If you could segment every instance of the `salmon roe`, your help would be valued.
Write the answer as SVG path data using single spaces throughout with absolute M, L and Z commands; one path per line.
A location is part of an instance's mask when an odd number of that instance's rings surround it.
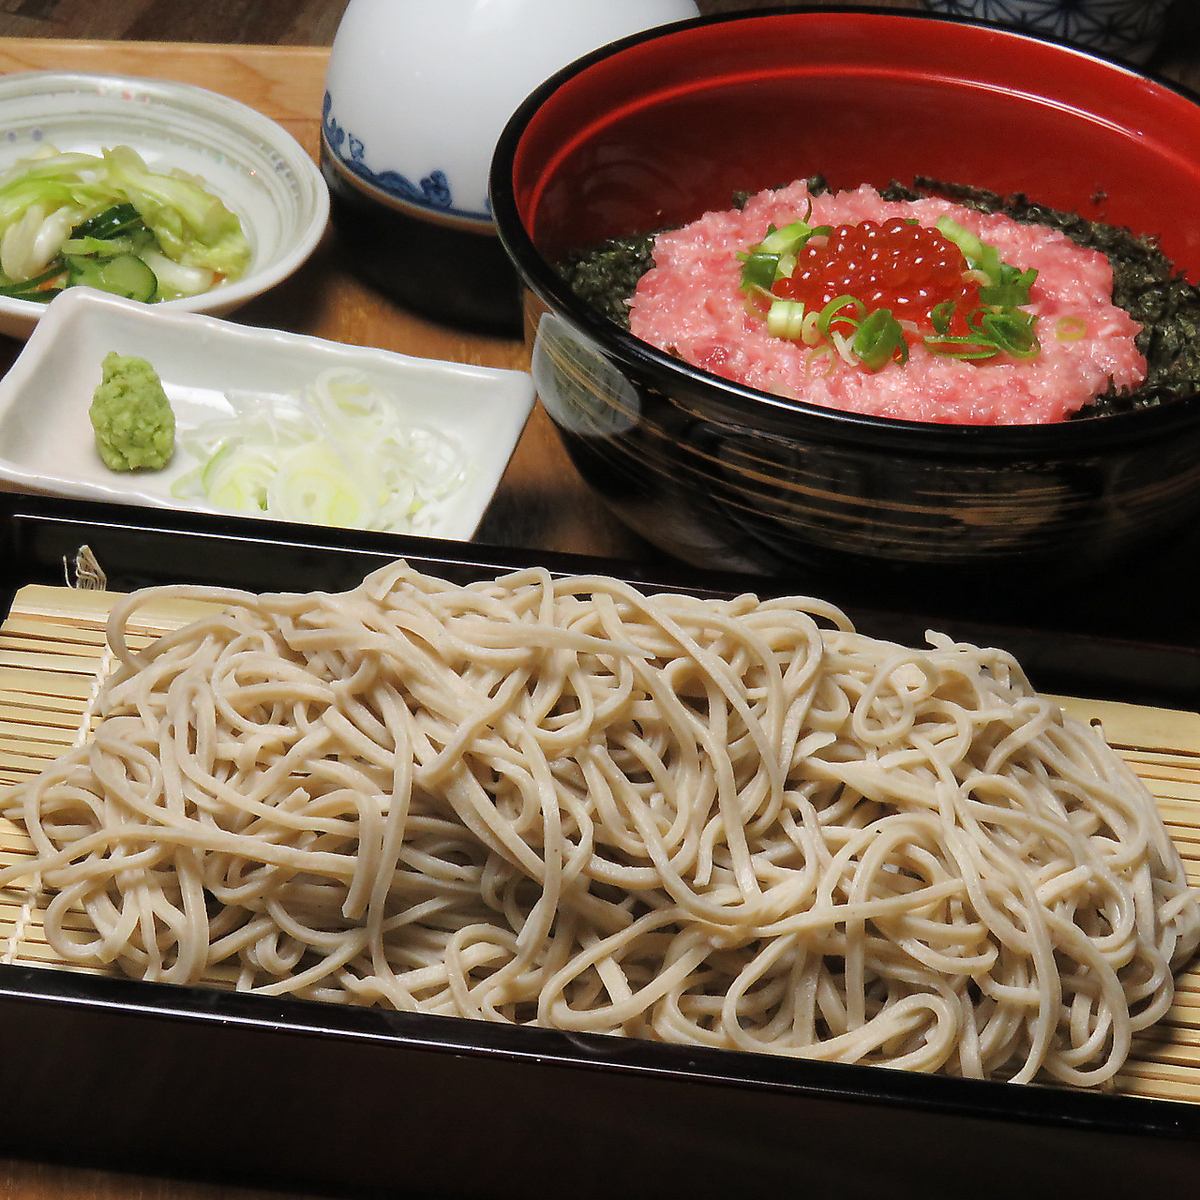
M 968 266 L 961 251 L 937 229 L 928 228 L 900 218 L 837 225 L 826 239 L 814 239 L 799 249 L 792 277 L 776 280 L 772 290 L 776 295 L 803 302 L 807 308 L 821 308 L 836 297 L 849 294 L 862 301 L 868 312 L 887 307 L 898 320 L 913 322 L 923 332 L 932 332 L 931 311 L 938 304 L 953 300 L 956 305 L 950 332 L 966 332 L 965 317 L 979 306 L 979 284 L 964 277 Z

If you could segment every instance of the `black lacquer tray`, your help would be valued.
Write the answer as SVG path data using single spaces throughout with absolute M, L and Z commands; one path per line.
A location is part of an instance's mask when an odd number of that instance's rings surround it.
M 1118 1197 L 1185 1188 L 1200 1159 L 1200 1104 L 926 1076 L 886 1069 L 810 1062 L 161 985 L 25 966 L 0 965 L 0 1070 L 8 1088 L 0 1144 L 3 1153 L 140 1170 L 220 1177 L 311 1190 L 424 1197 L 738 1197 L 770 1192 L 824 1197 L 997 1195 Z M 0 616 L 20 585 L 63 582 L 63 558 L 89 544 L 116 590 L 180 580 L 275 590 L 350 587 L 374 566 L 402 554 L 420 568 L 462 581 L 537 562 L 557 571 L 609 571 L 643 585 L 704 591 L 791 591 L 786 582 L 734 578 L 440 542 L 0 495 Z M 1080 639 L 950 623 L 952 635 L 993 641 L 1019 652 L 1039 688 L 1177 706 L 1200 696 L 1200 655 L 1192 648 Z M 882 636 L 919 637 L 920 619 L 859 610 L 852 614 L 862 629 Z

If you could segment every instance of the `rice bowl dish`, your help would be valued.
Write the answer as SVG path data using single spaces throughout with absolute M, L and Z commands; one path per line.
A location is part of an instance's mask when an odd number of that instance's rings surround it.
M 1026 568 L 1037 562 L 1046 583 L 1083 577 L 1193 521 L 1200 503 L 1200 235 L 1189 216 L 1200 177 L 1200 107 L 1149 79 L 992 27 L 862 12 L 825 11 L 716 18 L 618 45 L 549 81 L 514 116 L 498 144 L 491 185 L 498 230 L 526 283 L 526 329 L 531 340 L 544 325 L 576 340 L 555 357 L 538 392 L 577 470 L 630 528 L 691 563 L 771 570 L 820 568 L 876 588 L 884 565 L 907 585 L 935 574 L 939 590 L 987 583 L 1034 606 Z M 833 407 L 807 391 L 800 396 L 730 379 L 730 361 L 768 335 L 719 347 L 682 323 L 652 340 L 638 321 L 639 282 L 656 262 L 655 243 L 707 214 L 737 207 L 739 196 L 822 173 L 832 187 L 853 191 L 868 182 L 888 203 L 937 195 L 968 210 L 999 208 L 1019 224 L 1059 231 L 1112 264 L 1115 317 L 1131 336 L 1116 361 L 1090 363 L 1086 397 L 1048 397 L 1043 416 L 1034 421 L 1020 412 L 971 415 L 967 404 L 934 420 Z M 890 296 L 901 338 L 863 337 L 870 362 L 845 362 L 863 325 L 877 320 L 866 288 L 848 287 L 832 297 L 861 302 L 827 314 L 825 298 L 779 296 L 770 277 L 744 278 L 765 241 L 774 237 L 763 224 L 729 241 L 725 278 L 733 296 L 705 292 L 701 308 L 726 306 L 744 327 L 747 304 L 767 303 L 768 332 L 795 358 L 811 354 L 828 371 L 863 376 L 853 386 L 884 391 L 925 356 Z M 1029 351 L 1053 357 L 1093 334 L 1090 316 L 1044 319 L 1045 279 L 1031 280 L 1030 295 L 957 312 L 982 327 L 987 320 L 1009 348 L 988 358 L 924 363 L 925 369 L 956 375 L 973 386 L 989 373 L 1036 377 Z M 828 215 L 799 203 L 778 216 L 790 225 L 807 224 L 815 244 Z M 769 328 L 775 298 L 805 304 L 798 330 L 790 315 L 777 335 Z M 993 252 L 1015 279 L 1053 267 L 1011 262 L 1016 252 Z M 823 317 L 840 364 L 808 338 Z M 776 114 L 796 114 L 799 125 L 785 128 Z

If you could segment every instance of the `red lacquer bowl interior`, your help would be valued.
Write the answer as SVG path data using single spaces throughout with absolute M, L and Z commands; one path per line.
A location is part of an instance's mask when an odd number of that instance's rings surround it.
M 708 209 L 729 207 L 733 191 L 761 189 L 820 171 L 836 187 L 910 180 L 918 174 L 1012 192 L 1159 237 L 1163 250 L 1193 279 L 1200 278 L 1200 105 L 1166 86 L 1086 53 L 987 26 L 879 13 L 823 11 L 764 15 L 681 27 L 604 56 L 558 85 L 533 114 L 515 151 L 513 194 L 525 229 L 545 258 L 610 237 L 688 221 Z

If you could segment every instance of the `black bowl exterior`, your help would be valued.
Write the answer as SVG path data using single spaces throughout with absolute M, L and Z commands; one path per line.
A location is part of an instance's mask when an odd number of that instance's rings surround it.
M 838 412 L 757 392 L 668 357 L 591 310 L 572 293 L 523 223 L 515 184 L 518 155 L 561 165 L 570 156 L 535 118 L 559 89 L 598 64 L 678 32 L 628 39 L 569 67 L 532 95 L 516 113 L 498 143 L 491 176 L 491 200 L 500 235 L 526 286 L 526 323 L 539 395 L 578 469 L 617 514 L 645 538 L 691 563 L 769 570 L 802 565 L 861 575 L 864 566 L 902 577 L 986 579 L 998 583 L 1084 576 L 1185 526 L 1200 514 L 1200 398 L 1193 397 L 1154 409 L 1047 426 L 964 426 L 921 424 Z M 624 167 L 602 190 L 590 175 L 579 178 L 575 209 L 608 221 L 649 185 Z M 839 13 L 848 21 L 930 22 L 983 36 L 978 25 L 854 10 Z M 561 175 L 543 192 L 555 218 L 569 210 L 571 175 Z M 986 36 L 1003 38 L 1010 57 L 1027 44 L 1054 51 L 1044 40 L 988 29 Z M 770 19 L 836 21 L 837 11 L 774 13 Z M 621 144 L 613 134 L 611 161 L 631 163 L 635 143 Z M 1062 50 L 1093 68 L 1109 69 L 1102 59 Z M 587 162 L 594 168 L 610 145 L 601 142 Z M 756 17 L 694 21 L 692 28 Z M 1113 67 L 1129 83 L 1129 69 Z
M 864 565 L 900 575 L 933 570 L 964 580 L 981 575 L 1001 586 L 1026 587 L 1032 570 L 1042 579 L 1082 577 L 1200 515 L 1200 424 L 1192 400 L 1152 413 L 1135 413 L 1049 428 L 1010 429 L 998 447 L 993 430 L 865 421 L 797 410 L 749 421 L 737 406 L 722 406 L 712 376 L 688 369 L 653 374 L 627 352 L 625 339 L 596 336 L 570 321 L 532 290 L 526 292 L 526 320 L 538 393 L 577 468 L 620 518 L 657 546 L 695 565 L 776 571 L 799 564 L 849 576 Z

